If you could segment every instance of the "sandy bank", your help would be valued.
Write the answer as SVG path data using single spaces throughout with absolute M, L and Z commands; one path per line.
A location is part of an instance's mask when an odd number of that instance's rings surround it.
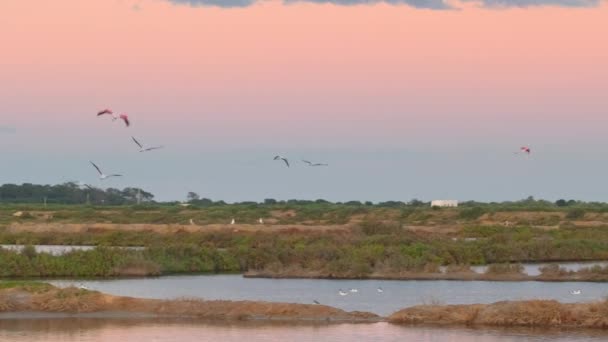
M 12 288 L 0 290 L 0 318 L 34 312 L 63 316 L 94 317 L 120 317 L 127 314 L 139 317 L 145 316 L 160 317 L 186 317 L 207 320 L 253 320 L 298 321 L 353 322 L 374 322 L 382 319 L 373 313 L 360 312 L 349 312 L 323 305 L 315 305 L 243 301 L 208 301 L 196 299 L 162 300 L 133 298 L 108 295 L 95 291 L 90 291 L 73 288 L 60 289 L 50 286 L 43 289 Z
M 401 324 L 459 325 L 479 326 L 522 327 L 549 327 L 572 328 L 593 328 L 608 329 L 608 301 L 592 303 L 564 304 L 550 300 L 534 300 L 532 301 L 507 301 L 488 304 L 436 306 L 432 305 L 424 306 L 417 306 L 401 310 L 391 315 L 388 319 L 390 323 Z

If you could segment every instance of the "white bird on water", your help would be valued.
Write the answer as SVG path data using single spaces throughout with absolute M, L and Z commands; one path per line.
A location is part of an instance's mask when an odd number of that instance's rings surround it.
M 350 291 L 352 293 L 358 293 L 358 289 L 354 288 L 351 288 Z
M 384 291 L 382 287 L 378 287 L 377 290 L 378 293 L 383 293 Z
M 338 292 L 340 296 L 345 296 L 349 294 L 341 289 L 340 288 Z
M 582 294 L 582 290 L 578 289 L 576 290 L 572 290 L 571 289 L 570 294 L 574 295 L 578 295 Z
M 102 180 L 112 177 L 122 177 L 122 175 L 120 174 L 112 174 L 108 175 L 104 174 L 101 170 L 96 164 L 91 161 L 90 162 L 98 172 L 99 174 L 99 179 Z
M 132 139 L 139 148 L 139 152 L 147 152 L 163 148 L 163 146 L 156 146 L 145 148 L 144 147 L 138 140 L 133 137 L 132 138 Z
M 285 162 L 283 163 L 285 163 L 287 167 L 291 167 L 290 166 L 288 159 L 285 157 L 283 157 L 279 155 L 275 156 L 273 160 L 281 160 Z
M 307 160 L 303 160 L 301 161 L 307 164 L 312 167 L 324 166 L 328 166 L 328 164 L 326 163 L 314 163 L 310 161 Z
M 78 289 L 85 290 L 89 290 L 89 288 L 83 284 L 81 283 L 80 282 L 77 286 Z

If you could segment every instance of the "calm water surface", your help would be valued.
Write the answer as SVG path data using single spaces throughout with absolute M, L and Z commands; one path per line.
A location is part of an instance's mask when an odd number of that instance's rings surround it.
M 375 280 L 320 280 L 298 279 L 258 279 L 244 278 L 239 275 L 197 275 L 195 276 L 170 276 L 151 278 L 81 281 L 69 280 L 50 281 L 56 286 L 66 286 L 82 284 L 91 289 L 111 294 L 144 298 L 171 299 L 183 297 L 192 298 L 236 300 L 252 300 L 311 304 L 315 299 L 321 303 L 349 311 L 355 310 L 372 312 L 382 315 L 387 315 L 406 307 L 422 304 L 460 304 L 491 303 L 504 300 L 555 299 L 561 302 L 582 302 L 602 299 L 608 295 L 608 286 L 604 283 L 574 282 L 533 282 L 449 281 L 397 281 Z M 339 288 L 344 290 L 357 289 L 358 292 L 342 296 L 338 294 Z M 571 295 L 570 290 L 581 289 L 582 295 Z M 381 294 L 376 290 L 380 287 L 384 290 Z
M 196 341 L 234 341 L 238 342 L 277 341 L 303 342 L 324 341 L 469 341 L 473 342 L 548 341 L 558 342 L 565 341 L 606 341 L 608 334 L 598 331 L 568 332 L 570 331 L 517 329 L 504 330 L 488 329 L 481 330 L 462 328 L 449 328 L 407 327 L 391 325 L 386 323 L 363 324 L 315 325 L 291 325 L 246 323 L 232 324 L 211 324 L 196 322 L 153 320 L 144 321 L 134 320 L 125 321 L 102 319 L 41 319 L 27 320 L 0 320 L 0 341 L 22 342 L 29 341 L 61 342 L 66 341 L 97 342 L 141 341 L 152 342 L 179 341 L 185 342 Z

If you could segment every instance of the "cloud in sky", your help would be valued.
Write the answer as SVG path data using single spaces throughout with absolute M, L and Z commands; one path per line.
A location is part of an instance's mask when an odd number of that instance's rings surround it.
M 395 5 L 407 5 L 418 8 L 439 9 L 447 9 L 452 8 L 443 0 L 281 0 L 285 4 L 290 4 L 304 2 L 323 4 L 348 5 L 355 5 L 370 4 L 385 3 Z M 263 0 L 168 0 L 171 2 L 177 4 L 183 4 L 196 7 L 201 6 L 212 6 L 228 8 L 241 7 L 246 7 L 262 1 Z
M 435 9 L 448 9 L 453 8 L 443 0 L 283 0 L 284 3 L 289 4 L 293 3 L 306 2 L 322 4 L 349 5 L 354 5 L 373 4 L 384 3 L 394 5 L 406 5 L 418 8 Z
M 455 8 L 445 0 L 280 0 L 285 4 L 306 3 L 329 4 L 348 6 L 357 5 L 370 5 L 382 3 L 394 5 L 404 5 L 416 8 L 442 10 Z M 598 7 L 602 0 L 459 0 L 465 2 L 473 2 L 478 3 L 487 8 L 503 8 L 518 7 L 522 8 L 531 7 L 549 6 L 562 7 Z M 247 7 L 265 0 L 168 0 L 172 3 L 176 4 L 189 5 L 194 7 L 205 6 L 211 6 L 227 8 Z
M 196 7 L 201 6 L 212 6 L 229 8 L 236 7 L 246 7 L 251 5 L 257 2 L 259 0 L 168 0 L 175 4 L 183 4 L 192 6 Z
M 481 3 L 484 7 L 493 8 L 498 8 L 519 7 L 523 8 L 528 7 L 553 6 L 558 7 L 595 7 L 599 6 L 601 0 L 462 0 L 464 1 Z

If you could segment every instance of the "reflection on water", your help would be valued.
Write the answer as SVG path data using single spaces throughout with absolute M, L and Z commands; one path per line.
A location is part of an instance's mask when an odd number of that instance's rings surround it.
M 372 312 L 382 315 L 388 315 L 403 308 L 421 304 L 460 304 L 491 303 L 504 300 L 555 299 L 561 302 L 581 302 L 603 299 L 608 293 L 608 287 L 602 283 L 578 282 L 538 282 L 532 281 L 520 282 L 462 281 L 394 281 L 372 280 L 327 280 L 295 279 L 251 279 L 236 275 L 197 275 L 195 276 L 170 276 L 155 278 L 125 279 L 85 281 L 51 281 L 58 286 L 74 285 L 81 282 L 89 288 L 110 294 L 145 298 L 172 299 L 180 297 L 233 300 L 250 300 L 312 304 L 314 300 L 324 304 L 350 311 L 356 310 Z M 338 294 L 339 289 L 357 289 L 358 292 L 342 296 Z M 581 289 L 582 295 L 570 295 L 572 289 Z M 384 293 L 377 292 L 377 287 L 383 287 Z
M 245 341 L 251 342 L 262 341 L 288 341 L 292 342 L 317 341 L 475 341 L 496 342 L 525 341 L 605 341 L 608 337 L 608 333 L 600 331 L 588 331 L 576 332 L 556 330 L 514 329 L 485 329 L 420 327 L 391 325 L 387 323 L 322 325 L 316 324 L 278 324 L 240 323 L 236 324 L 204 323 L 192 321 L 161 320 L 157 319 L 151 320 L 75 319 L 43 319 L 27 320 L 0 320 L 0 342 L 9 341 L 19 342 L 32 341 L 46 341 L 50 342 L 69 341 L 95 342 L 100 341 L 147 341 L 161 342 L 168 341 Z

